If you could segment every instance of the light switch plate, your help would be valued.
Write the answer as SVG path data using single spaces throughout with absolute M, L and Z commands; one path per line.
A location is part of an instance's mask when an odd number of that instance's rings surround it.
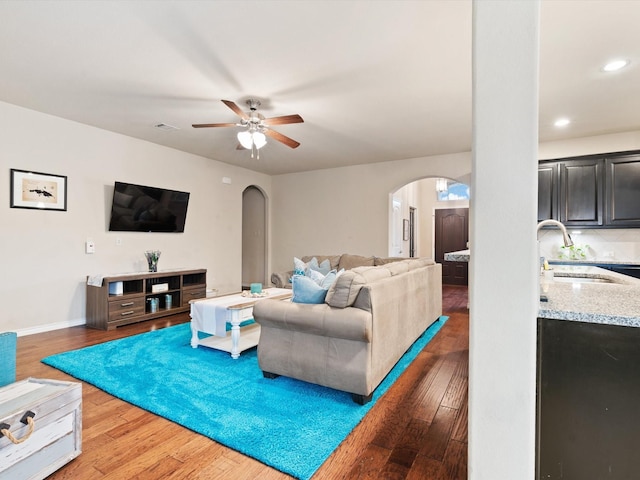
M 85 244 L 85 248 L 86 254 L 91 254 L 95 253 L 95 244 L 93 240 L 87 240 Z

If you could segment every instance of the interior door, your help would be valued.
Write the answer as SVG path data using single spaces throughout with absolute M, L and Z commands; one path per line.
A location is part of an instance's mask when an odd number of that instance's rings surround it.
M 435 210 L 435 261 L 442 264 L 443 284 L 468 285 L 468 262 L 452 262 L 443 260 L 445 253 L 467 249 L 469 234 L 469 208 L 456 208 L 454 209 L 439 209 Z

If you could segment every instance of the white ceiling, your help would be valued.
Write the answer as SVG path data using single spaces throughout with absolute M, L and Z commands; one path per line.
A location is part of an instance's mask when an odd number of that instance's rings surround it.
M 277 174 L 466 151 L 471 149 L 471 1 L 281 1 L 6 1 L 0 2 L 0 100 L 261 172 Z M 540 141 L 547 141 L 640 129 L 640 1 L 558 1 L 544 0 L 541 12 L 540 104 Z M 270 139 L 256 160 L 245 150 L 237 150 L 236 128 L 192 129 L 191 123 L 235 122 L 239 118 L 219 100 L 232 100 L 242 107 L 250 97 L 261 99 L 265 117 L 299 113 L 306 123 L 279 126 L 274 129 L 302 143 L 295 151 Z M 632 60 L 631 65 L 619 73 L 605 74 L 599 70 L 606 61 L 619 56 Z M 574 122 L 561 131 L 551 125 L 556 118 L 565 115 Z M 180 129 L 166 132 L 153 127 L 162 122 Z

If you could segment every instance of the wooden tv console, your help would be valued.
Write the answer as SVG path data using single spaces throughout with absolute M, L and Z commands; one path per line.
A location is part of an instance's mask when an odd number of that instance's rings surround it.
M 103 275 L 101 286 L 86 285 L 86 327 L 107 330 L 114 329 L 119 326 L 143 321 L 183 312 L 188 312 L 190 308 L 189 301 L 206 297 L 206 269 L 192 269 L 188 270 L 168 270 L 156 272 L 146 272 L 127 274 Z M 157 311 L 152 311 L 151 299 L 159 299 Z M 166 290 L 154 291 L 154 286 L 166 284 Z M 167 308 L 166 298 L 169 294 L 171 298 L 171 307 Z

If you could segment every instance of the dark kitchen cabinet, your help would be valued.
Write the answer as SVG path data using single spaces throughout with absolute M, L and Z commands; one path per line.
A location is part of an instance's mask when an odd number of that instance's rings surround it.
M 547 163 L 539 166 L 538 173 L 538 222 L 549 219 L 558 219 L 558 163 Z
M 560 170 L 559 220 L 566 226 L 603 226 L 603 213 L 604 183 L 603 174 L 604 161 L 600 159 L 590 159 L 588 160 L 576 160 L 561 162 L 559 166 Z
M 537 400 L 537 437 L 536 460 L 537 479 L 593 479 L 626 480 L 638 478 L 640 470 L 640 457 L 637 453 L 637 447 L 640 443 L 640 415 L 637 410 L 640 403 L 640 347 L 640 328 L 634 327 L 585 323 L 565 320 L 538 319 Z
M 605 222 L 607 226 L 616 227 L 640 227 L 640 154 L 624 156 L 605 159 L 606 195 L 606 201 Z
M 558 220 L 569 227 L 608 228 L 640 228 L 640 151 L 594 155 L 540 162 L 538 169 L 538 221 L 549 219 Z

